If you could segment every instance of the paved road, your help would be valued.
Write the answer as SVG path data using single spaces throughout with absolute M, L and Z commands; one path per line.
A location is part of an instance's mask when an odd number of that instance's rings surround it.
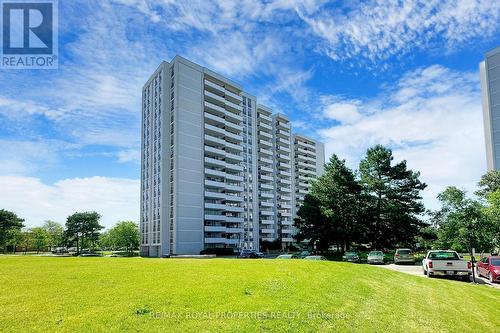
M 413 275 L 422 277 L 427 278 L 423 273 L 422 268 L 420 265 L 401 265 L 389 264 L 387 265 L 377 265 L 377 267 L 380 267 L 397 271 L 402 272 Z M 476 282 L 479 284 L 485 284 L 491 286 L 495 288 L 500 289 L 500 285 L 499 283 L 495 283 L 491 284 L 487 279 L 483 278 L 478 278 L 476 275 Z

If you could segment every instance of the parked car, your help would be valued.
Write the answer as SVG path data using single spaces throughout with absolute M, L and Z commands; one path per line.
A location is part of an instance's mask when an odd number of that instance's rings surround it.
M 479 277 L 482 276 L 487 277 L 491 283 L 496 282 L 500 282 L 500 256 L 488 256 L 490 257 L 485 257 L 478 261 L 476 270 Z
M 367 263 L 370 264 L 384 264 L 384 255 L 382 251 L 370 251 L 367 258 Z
M 415 258 L 413 254 L 411 249 L 406 248 L 402 248 L 400 249 L 396 249 L 396 251 L 394 257 L 394 263 L 396 264 L 405 263 L 409 263 L 414 264 L 415 262 Z
M 422 262 L 423 273 L 430 278 L 434 276 L 441 276 L 458 277 L 464 280 L 468 281 L 472 273 L 471 268 L 471 263 L 461 258 L 456 251 L 446 250 L 430 250 Z
M 281 254 L 283 255 L 279 255 L 276 259 L 297 259 L 300 257 L 296 254 Z
M 312 255 L 313 254 L 309 251 L 305 250 L 306 251 L 303 251 L 299 253 L 298 252 L 298 257 L 302 259 L 308 256 Z
M 238 254 L 237 258 L 248 259 L 263 258 L 263 256 L 260 252 L 256 252 L 255 250 L 244 249 Z
M 319 255 L 309 255 L 311 256 L 307 256 L 302 259 L 309 260 L 327 260 L 326 257 Z
M 343 261 L 352 262 L 359 262 L 360 260 L 359 256 L 357 252 L 345 252 L 343 256 L 342 257 Z

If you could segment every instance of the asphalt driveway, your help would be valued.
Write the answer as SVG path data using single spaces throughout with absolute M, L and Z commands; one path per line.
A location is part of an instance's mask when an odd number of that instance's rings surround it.
M 422 266 L 418 265 L 402 265 L 389 264 L 385 265 L 378 265 L 375 267 L 379 267 L 409 274 L 417 276 L 419 276 L 427 278 L 423 273 Z M 476 283 L 481 284 L 485 284 L 491 286 L 495 288 L 500 289 L 500 284 L 496 283 L 490 283 L 487 279 L 483 278 L 484 277 L 478 278 L 476 275 Z M 435 278 L 439 278 L 441 277 L 437 277 Z

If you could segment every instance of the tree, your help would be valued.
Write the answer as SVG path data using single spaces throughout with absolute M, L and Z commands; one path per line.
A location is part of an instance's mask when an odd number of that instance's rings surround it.
M 109 232 L 109 237 L 114 247 L 125 248 L 128 255 L 133 255 L 133 251 L 139 247 L 140 243 L 140 237 L 139 228 L 137 224 L 131 221 L 121 221 L 116 224 Z
M 352 170 L 347 167 L 344 160 L 340 160 L 336 155 L 332 155 L 325 167 L 325 173 L 314 182 L 309 194 L 305 197 L 303 205 L 299 209 L 294 225 L 300 230 L 296 237 L 297 240 L 308 240 L 319 248 L 326 249 L 331 245 L 336 245 L 338 249 L 348 249 L 353 241 L 358 240 L 363 231 L 360 223 L 361 201 L 361 188 Z
M 13 229 L 20 230 L 23 226 L 24 219 L 19 218 L 15 213 L 2 209 L 0 212 L 0 245 L 2 248 L 4 253 L 6 252 L 6 248 L 8 239 L 9 231 Z
M 7 245 L 12 246 L 12 251 L 14 254 L 16 253 L 17 245 L 21 244 L 23 240 L 23 233 L 20 229 L 14 228 L 12 228 L 8 230 L 7 241 Z
M 500 190 L 500 171 L 496 170 L 491 170 L 486 173 L 486 174 L 482 176 L 480 182 L 479 180 L 478 186 L 481 188 L 475 193 L 479 196 L 485 198 L 491 193 Z
M 32 237 L 32 245 L 35 250 L 36 248 L 36 250 L 38 254 L 41 250 L 45 250 L 48 246 L 49 240 L 49 235 L 45 229 L 41 227 L 35 227 L 30 230 Z
M 76 242 L 77 253 L 81 253 L 85 246 L 93 246 L 97 242 L 99 235 L 99 230 L 105 228 L 99 224 L 100 215 L 95 212 L 77 212 L 67 218 L 66 225 L 66 235 L 65 235 L 70 242 Z
M 99 236 L 98 243 L 100 248 L 103 249 L 114 249 L 114 245 L 110 235 L 109 231 L 103 231 Z
M 436 246 L 443 248 L 451 248 L 460 252 L 470 252 L 473 247 L 479 252 L 488 252 L 493 248 L 494 230 L 494 223 L 485 213 L 487 210 L 480 201 L 468 198 L 466 191 L 453 187 L 448 187 L 437 196 L 442 205 L 441 209 L 436 212 L 432 213 L 432 220 L 437 229 L 437 235 Z
M 373 248 L 388 248 L 397 245 L 410 245 L 418 234 L 420 228 L 426 225 L 418 218 L 425 210 L 420 193 L 428 186 L 419 180 L 420 173 L 407 169 L 406 160 L 393 165 L 393 156 L 391 150 L 380 145 L 367 150 L 366 156 L 360 163 L 361 184 L 363 188 L 363 194 L 367 204 L 366 213 L 370 223 L 369 236 Z
M 491 225 L 491 228 L 489 234 L 486 229 L 482 232 L 485 234 L 485 238 L 489 238 L 491 242 L 491 251 L 499 252 L 500 248 L 500 190 L 496 190 L 488 195 L 487 199 L 488 205 L 485 209 L 485 213 Z
M 48 220 L 44 223 L 42 227 L 46 232 L 48 237 L 47 239 L 47 243 L 50 248 L 57 247 L 61 245 L 63 241 L 64 229 L 62 225 L 60 223 Z
M 33 245 L 33 234 L 29 228 L 28 230 L 24 230 L 22 233 L 22 237 L 20 245 L 23 247 L 24 253 L 25 255 L 29 249 L 32 249 Z

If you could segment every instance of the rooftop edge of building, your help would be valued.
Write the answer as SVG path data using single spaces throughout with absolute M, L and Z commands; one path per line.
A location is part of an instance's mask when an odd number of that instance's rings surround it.
M 500 46 L 498 46 L 490 50 L 485 53 L 485 58 L 486 58 L 493 55 L 500 53 Z

